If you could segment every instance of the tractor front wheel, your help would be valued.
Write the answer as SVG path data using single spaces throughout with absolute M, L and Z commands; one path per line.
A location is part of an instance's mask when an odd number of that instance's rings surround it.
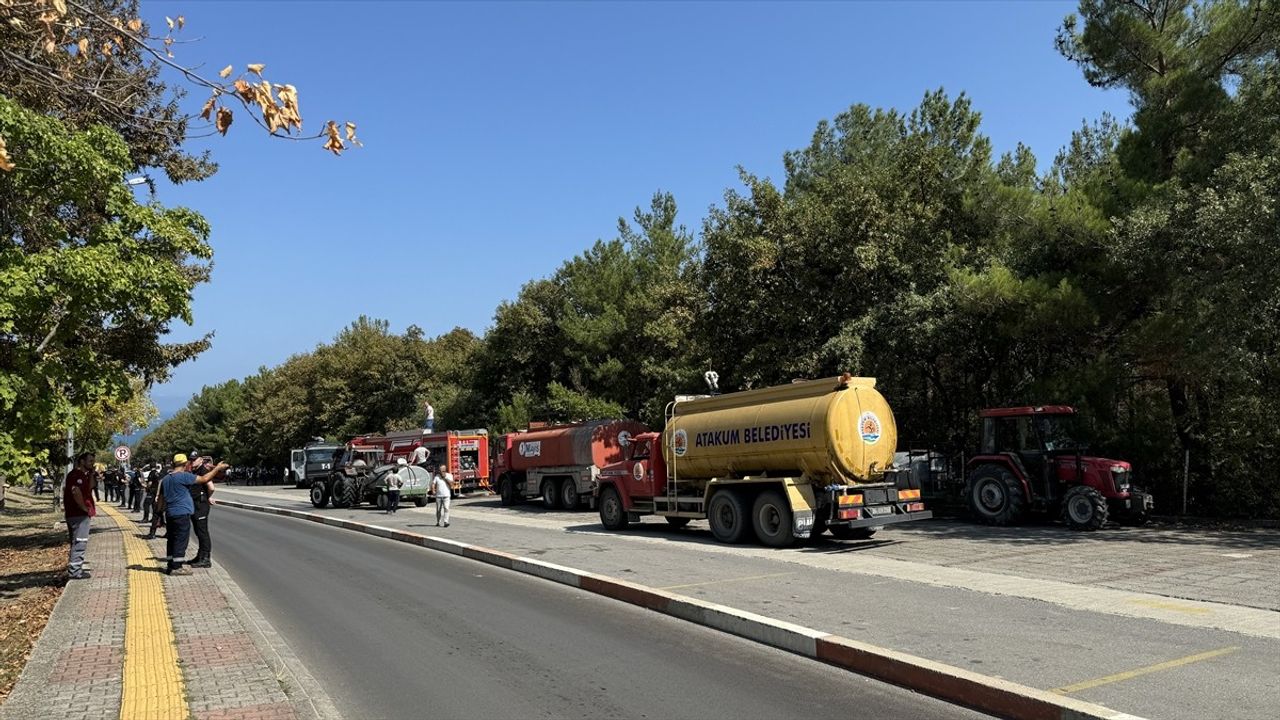
M 309 493 L 311 502 L 315 508 L 325 508 L 329 501 L 329 494 L 327 485 L 324 481 L 318 480 L 312 483 Z
M 1092 487 L 1081 485 L 1070 488 L 1064 496 L 1062 507 L 1062 518 L 1072 530 L 1093 531 L 1105 526 L 1108 518 L 1108 506 L 1106 500 L 1098 490 Z
M 342 476 L 336 476 L 331 481 L 331 500 L 333 508 L 343 508 L 348 507 L 347 500 L 347 486 L 351 484 L 349 480 Z
M 968 485 L 969 505 L 971 510 L 982 522 L 993 525 L 1002 526 L 1019 523 L 1025 511 L 1026 499 L 1022 485 L 1007 468 L 995 464 L 980 466 L 970 477 Z

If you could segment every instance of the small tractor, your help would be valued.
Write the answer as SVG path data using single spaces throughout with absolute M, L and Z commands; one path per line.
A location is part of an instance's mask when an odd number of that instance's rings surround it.
M 971 511 L 980 521 L 999 526 L 1019 523 L 1029 511 L 1059 515 L 1071 529 L 1091 531 L 1102 527 L 1110 518 L 1127 525 L 1143 525 L 1153 505 L 1152 496 L 1131 485 L 1132 468 L 1129 462 L 1085 455 L 1074 428 L 1077 411 L 1068 405 L 987 409 L 980 412 L 982 431 L 980 452 L 965 462 L 965 491 Z
M 381 448 L 349 444 L 345 447 L 336 450 L 330 473 L 327 477 L 316 479 L 310 488 L 310 498 L 313 505 L 321 509 L 331 502 L 334 508 L 344 508 L 359 504 L 365 493 L 367 486 L 374 481 L 374 469 L 382 464 L 384 452 Z

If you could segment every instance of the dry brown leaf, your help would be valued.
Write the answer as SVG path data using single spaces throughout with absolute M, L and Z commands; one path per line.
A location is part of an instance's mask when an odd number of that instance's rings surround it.
M 219 74 L 221 78 L 227 78 L 233 71 L 233 65 L 229 65 L 222 69 Z
M 172 31 L 175 26 L 174 20 L 167 16 L 166 15 L 165 20 L 169 30 Z
M 51 54 L 57 51 L 57 45 L 55 41 L 51 39 L 47 39 L 45 42 L 44 47 L 45 52 Z
M 135 18 L 130 20 L 127 24 L 129 30 L 135 33 L 141 32 L 143 25 L 142 20 Z
M 88 38 L 82 38 L 77 42 L 78 54 L 82 57 L 87 56 L 89 49 L 89 42 Z
M 242 79 L 237 79 L 234 83 L 235 90 L 241 97 L 251 101 L 253 97 L 253 87 L 247 82 Z
M 15 169 L 8 154 L 5 142 L 3 137 L 0 137 L 0 169 L 6 172 L 10 172 Z
M 203 106 L 200 117 L 205 120 L 209 120 L 216 102 L 216 95 L 210 97 Z
M 111 43 L 109 41 L 103 43 L 102 49 L 102 53 L 107 56 L 112 56 L 113 52 Z
M 291 127 L 301 130 L 302 126 L 296 88 L 288 84 L 276 86 L 281 106 L 281 115 L 286 127 Z
M 327 124 L 325 130 L 326 140 L 323 147 L 336 155 L 340 155 L 345 147 L 341 138 L 339 129 L 337 123 L 331 120 Z
M 65 0 L 53 0 L 52 4 L 55 10 L 61 15 L 65 15 L 68 10 Z
M 253 63 L 246 66 L 249 71 L 252 72 L 261 77 L 263 69 L 265 68 L 265 64 L 259 63 Z
M 219 107 L 216 114 L 215 125 L 216 130 L 224 136 L 231 125 L 233 121 L 233 116 L 232 111 L 224 107 Z

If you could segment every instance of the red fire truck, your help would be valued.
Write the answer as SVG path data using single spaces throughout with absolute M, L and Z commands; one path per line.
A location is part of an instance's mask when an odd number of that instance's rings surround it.
M 377 447 L 384 450 L 386 462 L 394 462 L 401 457 L 409 461 L 413 453 L 420 445 L 430 451 L 429 462 L 432 466 L 444 462 L 448 471 L 453 475 L 455 492 L 465 492 L 480 489 L 489 490 L 489 456 L 488 433 L 486 429 L 468 429 L 430 433 L 418 430 L 359 436 L 352 439 L 351 444 Z

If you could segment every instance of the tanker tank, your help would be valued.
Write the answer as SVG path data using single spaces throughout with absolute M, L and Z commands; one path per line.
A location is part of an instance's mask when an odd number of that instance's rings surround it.
M 516 471 L 559 466 L 602 466 L 620 461 L 628 438 L 647 431 L 647 427 L 639 422 L 624 420 L 595 420 L 582 423 L 526 431 L 511 436 L 511 468 Z
M 846 484 L 877 481 L 892 462 L 897 442 L 896 423 L 886 399 L 875 389 L 876 379 L 843 376 L 677 402 L 663 433 L 663 451 L 669 474 L 679 481 L 759 475 L 807 475 L 818 484 Z

